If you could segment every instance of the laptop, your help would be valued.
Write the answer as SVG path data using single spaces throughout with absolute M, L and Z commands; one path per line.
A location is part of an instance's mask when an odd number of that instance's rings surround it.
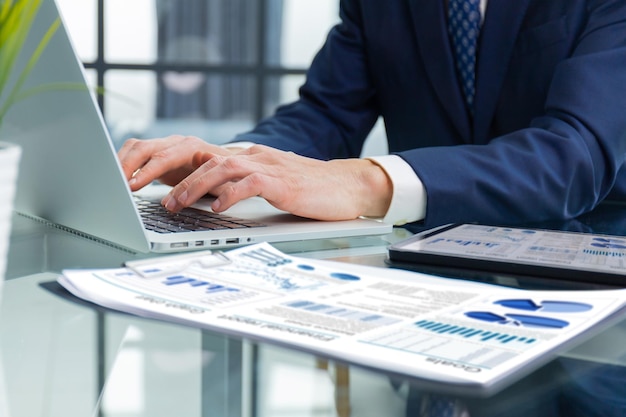
M 32 96 L 14 105 L 6 116 L 3 127 L 4 138 L 23 146 L 15 205 L 16 211 L 25 215 L 50 222 L 65 229 L 109 242 L 134 251 L 163 253 L 199 249 L 221 248 L 261 242 L 273 242 L 386 234 L 392 231 L 392 226 L 375 220 L 361 219 L 346 221 L 327 222 L 305 219 L 277 210 L 264 200 L 257 197 L 240 202 L 223 214 L 231 217 L 226 222 L 236 219 L 243 219 L 243 226 L 214 228 L 210 230 L 194 226 L 192 230 L 156 230 L 153 223 L 148 230 L 139 213 L 135 195 L 131 193 L 120 167 L 113 144 L 92 91 L 86 87 L 77 89 L 52 88 Z M 65 27 L 61 25 L 44 52 L 24 85 L 25 89 L 62 83 L 86 85 L 83 67 L 75 52 Z M 18 64 L 18 69 L 23 66 L 48 27 L 60 15 L 54 0 L 44 0 L 34 26 Z M 158 202 L 167 190 L 155 186 L 142 194 Z M 193 207 L 210 213 L 209 200 L 200 202 Z

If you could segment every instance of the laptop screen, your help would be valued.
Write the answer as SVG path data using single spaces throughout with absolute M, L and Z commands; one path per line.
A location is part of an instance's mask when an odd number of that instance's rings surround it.
M 22 153 L 15 206 L 16 210 L 27 215 L 48 220 L 68 228 L 140 251 L 147 251 L 149 247 L 103 120 L 99 112 L 93 92 L 87 87 L 82 65 L 78 60 L 65 27 L 61 25 L 50 41 L 25 83 L 22 89 L 39 89 L 40 92 L 17 103 L 8 112 L 4 121 L 3 134 L 22 147 Z M 54 0 L 44 0 L 17 63 L 16 74 L 24 66 L 48 27 L 60 16 Z

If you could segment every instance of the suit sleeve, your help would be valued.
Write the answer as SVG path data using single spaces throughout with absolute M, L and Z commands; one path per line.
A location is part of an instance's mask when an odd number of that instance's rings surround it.
M 411 165 L 423 182 L 428 196 L 428 206 L 425 221 L 426 226 L 455 222 L 512 223 L 572 218 L 592 209 L 609 194 L 616 182 L 623 183 L 626 177 L 621 169 L 626 152 L 626 3 L 622 1 L 589 1 L 587 22 L 570 57 L 559 64 L 554 73 L 542 116 L 533 119 L 527 127 L 496 138 L 485 145 L 467 145 L 410 150 L 399 154 Z
M 314 59 L 307 73 L 306 81 L 300 89 L 300 99 L 293 103 L 279 107 L 274 115 L 262 121 L 251 131 L 235 137 L 233 141 L 248 141 L 298 153 L 302 155 L 320 159 L 359 157 L 365 139 L 376 121 L 378 114 L 375 104 L 375 94 L 368 75 L 367 65 L 362 46 L 363 41 L 359 23 L 359 8 L 354 1 L 342 1 L 340 5 L 341 22 L 331 30 L 325 43 Z

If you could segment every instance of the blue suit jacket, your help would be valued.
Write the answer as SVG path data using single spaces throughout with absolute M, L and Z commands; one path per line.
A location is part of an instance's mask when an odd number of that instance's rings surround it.
M 424 183 L 428 197 L 425 225 L 430 226 L 449 222 L 472 221 L 491 223 L 509 223 L 570 218 L 592 209 L 610 194 L 612 198 L 626 199 L 626 171 L 621 170 L 626 152 L 626 0 L 489 0 L 480 37 L 474 117 L 472 121 L 464 105 L 454 67 L 446 28 L 444 0 L 342 0 L 340 11 L 342 22 L 334 28 L 312 64 L 298 102 L 281 107 L 275 115 L 261 122 L 252 132 L 236 137 L 322 159 L 358 156 L 367 135 L 379 115 L 384 118 L 390 150 L 409 163 Z

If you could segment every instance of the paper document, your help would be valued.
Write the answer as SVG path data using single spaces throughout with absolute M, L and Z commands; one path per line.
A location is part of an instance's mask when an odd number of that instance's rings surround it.
M 393 269 L 355 266 L 336 262 L 318 261 L 286 255 L 268 244 L 260 244 L 215 254 L 206 252 L 158 258 L 129 264 L 126 268 L 98 270 L 66 270 L 58 280 L 64 287 L 78 297 L 106 307 L 142 316 L 161 319 L 291 347 L 351 363 L 412 377 L 453 389 L 476 389 L 476 393 L 491 393 L 514 381 L 553 357 L 556 351 L 622 310 L 626 300 L 626 290 L 548 292 L 515 290 L 486 284 L 470 283 Z

